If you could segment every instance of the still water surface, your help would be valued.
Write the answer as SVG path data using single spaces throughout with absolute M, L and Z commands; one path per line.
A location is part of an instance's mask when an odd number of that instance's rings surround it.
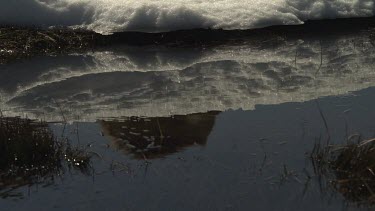
M 366 32 L 327 36 L 280 38 L 269 41 L 259 40 L 255 42 L 244 39 L 239 42 L 197 47 L 175 46 L 149 46 L 143 47 L 123 46 L 82 54 L 36 58 L 0 67 L 1 108 L 3 115 L 45 119 L 56 136 L 69 139 L 72 145 L 84 150 L 91 155 L 89 172 L 68 168 L 53 176 L 52 180 L 41 179 L 39 183 L 29 183 L 16 188 L 2 190 L 0 210 L 51 210 L 248 210 L 358 210 L 357 202 L 349 200 L 329 186 L 330 178 L 316 176 L 310 157 L 317 139 L 330 135 L 334 143 L 343 143 L 349 135 L 359 133 L 366 138 L 374 138 L 375 96 L 375 53 L 372 39 Z M 328 133 L 323 121 L 327 122 Z

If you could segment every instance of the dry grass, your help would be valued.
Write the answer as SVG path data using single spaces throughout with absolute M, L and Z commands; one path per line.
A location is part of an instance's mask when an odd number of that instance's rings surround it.
M 341 193 L 348 202 L 353 203 L 359 206 L 371 206 L 375 204 L 375 139 L 364 140 L 359 136 L 353 136 L 348 138 L 347 143 L 343 145 L 335 145 L 321 144 L 319 141 L 315 146 L 311 156 L 315 172 L 319 178 L 325 178 L 319 181 L 327 181 L 330 189 Z M 357 140 L 353 140 L 354 137 Z
M 286 38 L 295 38 L 302 39 L 310 37 L 318 38 L 324 34 L 324 36 L 340 36 L 344 34 L 357 34 L 363 31 L 367 31 L 371 36 L 371 41 L 374 45 L 374 39 L 375 19 L 372 17 L 368 18 L 339 19 L 320 21 L 307 21 L 304 25 L 292 26 L 274 26 L 260 29 L 246 30 L 213 30 L 207 29 L 183 30 L 161 33 L 122 32 L 107 36 L 100 35 L 94 32 L 82 30 L 73 30 L 69 28 L 60 28 L 46 29 L 9 26 L 0 26 L 0 65 L 20 59 L 28 58 L 40 55 L 55 55 L 69 53 L 73 53 L 90 50 L 102 46 L 123 44 L 140 46 L 145 45 L 165 45 L 170 47 L 179 46 L 177 47 L 192 46 L 207 47 L 219 45 L 241 45 L 244 43 L 251 43 L 261 45 L 276 45 L 283 42 Z
M 57 177 L 64 173 L 66 167 L 75 169 L 85 174 L 89 173 L 90 165 L 90 158 L 85 151 L 72 147 L 68 142 L 57 139 L 50 130 L 45 122 L 40 122 L 19 118 L 9 118 L 0 116 L 0 197 L 5 198 L 15 196 L 13 190 L 26 185 L 31 185 L 41 183 L 47 183 L 52 181 Z
M 40 55 L 54 55 L 72 52 L 77 52 L 93 48 L 99 41 L 101 36 L 93 32 L 79 30 L 75 30 L 63 28 L 47 29 L 29 28 L 0 26 L 0 64 L 5 64 L 17 59 L 28 58 Z

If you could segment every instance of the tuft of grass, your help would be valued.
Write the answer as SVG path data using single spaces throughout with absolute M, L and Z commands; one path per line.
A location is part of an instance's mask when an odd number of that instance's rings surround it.
M 347 143 L 342 145 L 335 145 L 321 144 L 321 142 L 317 142 L 311 155 L 311 157 L 315 172 L 319 179 L 319 181 L 328 181 L 328 187 L 333 190 L 341 193 L 346 200 L 359 206 L 371 206 L 375 204 L 375 139 L 364 140 L 359 136 L 348 137 Z M 353 141 L 355 137 L 358 139 Z
M 75 169 L 85 174 L 89 173 L 90 165 L 90 156 L 83 150 L 71 146 L 66 139 L 62 141 L 57 139 L 53 134 L 46 123 L 17 117 L 13 118 L 0 116 L 0 197 L 6 198 L 8 197 L 19 196 L 19 194 L 14 194 L 13 190 L 23 186 L 44 183 L 53 182 L 55 178 L 63 174 L 66 167 Z

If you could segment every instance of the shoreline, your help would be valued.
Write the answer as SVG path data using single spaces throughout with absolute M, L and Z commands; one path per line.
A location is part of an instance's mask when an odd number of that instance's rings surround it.
M 60 29 L 47 29 L 33 28 L 9 26 L 0 26 L 0 65 L 10 63 L 18 60 L 30 58 L 37 56 L 51 56 L 85 51 L 96 46 L 96 40 L 99 35 L 95 33 L 87 31 L 67 29 L 66 28 Z
M 109 35 L 110 41 L 136 45 L 169 44 L 203 44 L 233 42 L 237 40 L 264 39 L 274 38 L 276 36 L 289 37 L 291 38 L 311 36 L 320 36 L 348 34 L 356 33 L 375 28 L 375 15 L 374 17 L 360 18 L 313 20 L 307 21 L 301 25 L 276 25 L 263 28 L 259 28 L 244 30 L 225 30 L 219 29 L 215 30 L 209 29 L 203 29 L 181 30 L 159 33 L 129 32 L 120 32 Z
M 193 46 L 204 46 L 221 45 L 245 42 L 256 42 L 268 40 L 304 37 L 317 37 L 336 36 L 344 34 L 350 34 L 362 32 L 368 33 L 375 45 L 375 17 L 369 17 L 367 18 L 333 19 L 308 21 L 301 25 L 280 25 L 257 29 L 241 30 L 220 30 L 203 29 L 181 30 L 169 32 L 157 33 L 131 32 L 120 32 L 109 35 L 103 35 L 90 31 L 78 29 L 62 28 L 43 29 L 36 27 L 0 26 L 0 65 L 2 65 L 37 56 L 50 56 L 84 52 L 116 45 L 142 46 L 153 45 L 164 45 L 170 47 Z

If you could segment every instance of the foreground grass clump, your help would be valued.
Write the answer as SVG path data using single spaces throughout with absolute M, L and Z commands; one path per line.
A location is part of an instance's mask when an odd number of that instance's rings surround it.
M 54 55 L 72 52 L 77 52 L 89 49 L 95 46 L 100 36 L 93 32 L 81 30 L 74 30 L 65 28 L 43 29 L 0 26 L 0 64 L 4 64 L 17 59 L 27 58 L 40 55 Z
M 354 203 L 360 206 L 371 206 L 375 205 L 375 139 L 365 140 L 361 140 L 358 135 L 358 140 L 352 143 L 350 139 L 346 145 L 332 145 L 328 144 L 322 145 L 320 143 L 316 145 L 312 153 L 312 159 L 315 171 L 319 177 L 323 177 L 328 181 L 329 187 L 333 188 L 333 190 L 341 193 L 348 202 Z
M 9 197 L 14 196 L 12 190 L 22 186 L 49 182 L 53 182 L 54 178 L 63 174 L 66 167 L 70 169 L 73 168 L 78 170 L 83 173 L 89 172 L 90 162 L 90 157 L 82 150 L 73 148 L 68 142 L 58 140 L 53 134 L 45 122 L 39 122 L 28 119 L 0 117 L 0 197 Z

